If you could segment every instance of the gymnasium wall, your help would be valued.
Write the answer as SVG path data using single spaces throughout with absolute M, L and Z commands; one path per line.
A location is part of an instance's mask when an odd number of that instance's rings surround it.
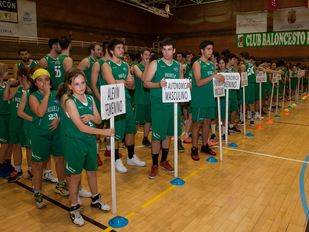
M 125 38 L 128 44 L 133 45 L 148 46 L 152 44 L 152 38 L 149 34 L 151 19 L 153 15 L 136 8 L 111 0 L 43 0 L 36 0 L 37 6 L 37 12 L 38 34 L 39 37 L 54 37 L 66 35 L 71 32 L 73 40 L 90 41 L 98 41 L 107 40 L 114 37 Z
M 160 31 L 160 37 L 170 36 L 176 40 L 176 48 L 181 51 L 192 51 L 196 53 L 198 52 L 198 45 L 202 40 L 207 39 L 213 40 L 215 43 L 215 49 L 219 51 L 227 48 L 236 53 L 241 52 L 245 50 L 257 57 L 277 57 L 281 56 L 291 60 L 299 61 L 303 57 L 308 57 L 309 51 L 309 47 L 305 47 L 251 48 L 237 48 L 235 39 L 236 27 L 236 18 L 237 12 L 248 12 L 254 9 L 257 11 L 265 10 L 268 2 L 265 0 L 252 1 L 244 0 L 235 0 L 221 3 L 207 4 L 203 5 L 177 9 L 174 15 L 169 19 L 161 18 L 157 20 L 157 31 Z M 307 1 L 303 0 L 295 0 L 291 1 L 287 0 L 279 0 L 279 8 L 283 8 L 299 6 L 305 6 Z M 272 31 L 272 15 L 269 13 L 268 20 L 268 31 Z

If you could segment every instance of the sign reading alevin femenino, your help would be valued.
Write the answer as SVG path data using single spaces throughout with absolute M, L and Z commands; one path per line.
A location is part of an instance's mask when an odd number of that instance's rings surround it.
M 244 47 L 257 47 L 280 46 L 308 46 L 309 44 L 309 31 L 287 31 L 285 32 L 277 32 L 257 33 L 241 34 L 237 35 L 237 46 L 241 48 Z

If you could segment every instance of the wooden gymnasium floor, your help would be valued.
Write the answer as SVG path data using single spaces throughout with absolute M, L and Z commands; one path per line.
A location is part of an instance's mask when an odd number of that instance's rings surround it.
M 309 98 L 291 111 L 289 115 L 283 115 L 272 126 L 263 122 L 263 130 L 248 129 L 254 133 L 254 139 L 246 138 L 242 135 L 230 135 L 230 140 L 238 144 L 237 150 L 224 149 L 224 163 L 210 164 L 205 162 L 206 155 L 201 155 L 202 159 L 198 162 L 192 161 L 189 154 L 190 146 L 186 146 L 186 152 L 180 155 L 180 176 L 187 180 L 184 187 L 172 187 L 169 183 L 172 176 L 160 170 L 159 176 L 154 180 L 149 180 L 147 176 L 151 162 L 150 149 L 140 147 L 142 134 L 138 133 L 136 153 L 148 162 L 146 168 L 129 168 L 129 174 L 117 174 L 118 212 L 129 219 L 129 224 L 126 228 L 115 231 L 204 231 L 259 231 L 305 231 L 307 222 L 304 210 L 307 206 L 306 197 L 309 193 L 309 170 L 306 170 L 306 163 L 302 162 L 309 153 Z M 106 228 L 108 221 L 112 217 L 111 213 L 105 214 L 89 208 L 89 199 L 83 199 L 84 209 L 83 213 L 90 218 L 84 227 L 78 228 L 71 223 L 65 208 L 68 204 L 68 200 L 53 193 L 54 185 L 44 183 L 44 194 L 49 197 L 48 207 L 40 211 L 34 206 L 32 195 L 25 187 L 32 185 L 27 179 L 20 179 L 21 184 L 9 184 L 1 178 L 0 183 L 0 231 L 103 231 L 111 231 L 111 228 Z M 99 188 L 107 202 L 111 204 L 110 189 L 110 164 L 109 159 L 104 159 L 104 165 L 99 170 Z M 87 186 L 85 176 L 82 185 Z M 125 149 L 120 152 L 126 154 Z

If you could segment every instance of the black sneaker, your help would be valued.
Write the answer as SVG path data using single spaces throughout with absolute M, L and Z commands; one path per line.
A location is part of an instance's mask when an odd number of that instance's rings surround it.
M 192 147 L 191 152 L 191 158 L 195 161 L 199 161 L 200 157 L 199 159 L 198 151 L 198 148 L 194 147 Z
M 222 140 L 225 141 L 225 134 L 222 135 Z
M 178 150 L 181 154 L 182 153 L 186 150 L 185 149 L 182 144 L 182 142 L 179 138 L 178 141 Z
M 250 122 L 250 126 L 254 126 L 254 121 L 252 119 Z
M 216 156 L 216 153 L 207 145 L 202 145 L 201 149 L 201 153 L 205 153 L 212 156 Z
M 149 141 L 147 137 L 144 137 L 142 141 L 142 145 L 147 146 L 145 147 L 150 147 L 151 146 L 151 142 Z
M 19 172 L 18 172 L 15 170 L 13 170 L 10 174 L 10 176 L 8 178 L 8 182 L 11 183 L 15 182 L 16 181 L 21 178 L 23 174 L 22 170 Z
M 210 139 L 215 140 L 216 138 L 216 134 L 212 134 L 210 137 Z
M 91 207 L 99 209 L 103 211 L 104 212 L 109 212 L 110 210 L 110 206 L 106 204 L 104 204 L 101 200 L 101 196 L 102 195 L 98 194 L 93 197 L 91 197 L 91 205 L 90 205 Z
M 230 133 L 239 133 L 242 131 L 237 128 L 235 127 L 237 126 L 234 126 L 228 129 L 232 132 Z

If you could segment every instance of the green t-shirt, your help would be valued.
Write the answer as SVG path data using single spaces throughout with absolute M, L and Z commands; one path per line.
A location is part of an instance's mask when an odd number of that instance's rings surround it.
M 90 56 L 87 58 L 89 63 L 89 67 L 88 68 L 84 70 L 85 76 L 86 74 L 87 84 L 89 86 L 91 86 L 91 78 L 92 70 L 93 66 L 97 60 L 94 57 Z
M 116 63 L 111 60 L 110 60 L 106 62 L 110 65 L 112 72 L 113 76 L 115 80 L 126 80 L 129 74 L 129 67 L 127 63 L 123 61 L 119 64 Z M 125 88 L 125 92 L 126 102 L 131 102 L 131 96 L 129 90 L 130 89 Z
M 252 83 L 256 83 L 256 76 L 254 68 L 254 65 L 253 64 L 249 62 L 245 62 L 246 69 L 248 78 L 248 82 Z
M 11 117 L 18 118 L 17 113 L 19 105 L 21 101 L 22 96 L 23 88 L 22 86 L 19 86 L 16 93 L 14 97 L 8 101 L 9 105 L 10 118 Z
M 60 103 L 59 102 L 56 98 L 56 91 L 51 91 L 48 103 L 48 106 L 46 111 L 43 117 L 39 117 L 33 113 L 33 118 L 32 125 L 34 130 L 35 128 L 37 132 L 38 131 L 43 134 L 49 134 L 54 132 L 50 131 L 49 128 L 51 123 L 54 119 L 59 118 Z M 38 89 L 37 91 L 31 94 L 31 95 L 35 96 L 40 103 L 43 99 L 43 95 Z
M 166 64 L 163 59 L 158 59 L 157 62 L 157 69 L 154 76 L 152 80 L 152 82 L 156 83 L 160 83 L 162 79 L 180 79 L 180 66 L 178 62 L 174 60 L 173 60 L 171 64 Z M 160 103 L 158 104 L 163 104 L 162 99 L 162 88 L 151 88 L 150 90 L 150 94 L 151 104 Z M 168 103 L 163 103 L 166 104 Z
M 31 60 L 29 64 L 30 65 L 25 65 L 25 64 L 21 62 L 17 63 L 17 66 L 18 70 L 19 70 L 25 67 L 25 66 L 31 69 L 34 69 L 38 64 L 38 62 L 34 60 Z
M 47 69 L 50 75 L 50 77 L 53 89 L 55 89 L 56 90 L 58 86 L 58 80 L 60 77 L 60 68 L 58 64 L 59 64 L 58 60 L 59 59 L 51 57 L 49 54 L 44 57 L 44 58 L 47 63 Z
M 0 87 L 0 115 L 8 115 L 10 113 L 8 101 L 4 101 L 3 98 L 4 91 L 5 89 L 5 85 L 1 86 Z
M 216 107 L 216 101 L 214 97 L 213 88 L 213 82 L 212 80 L 205 85 L 198 87 L 196 84 L 195 78 L 193 78 L 192 85 L 192 99 L 191 103 L 192 107 L 199 107 L 197 108 L 204 107 Z M 200 66 L 201 74 L 201 79 L 204 79 L 211 76 L 215 73 L 215 66 L 212 61 L 205 62 L 200 59 L 199 60 L 195 62 L 199 62 Z
M 150 91 L 149 89 L 144 87 L 144 82 L 138 77 L 136 76 L 134 77 L 135 81 L 135 88 L 134 99 L 135 104 L 139 104 L 146 105 L 150 104 Z M 143 73 L 145 70 L 145 65 L 142 63 L 138 63 L 137 66 Z
M 85 132 L 80 131 L 69 117 L 67 113 L 66 113 L 63 121 L 64 125 L 65 135 L 72 138 L 85 139 L 87 140 L 92 139 L 96 139 L 95 135 L 85 133 Z M 80 117 L 86 114 L 90 114 L 92 115 L 94 114 L 93 109 L 93 97 L 90 95 L 86 95 L 87 103 L 82 102 L 73 95 L 69 99 L 73 100 L 79 113 Z M 95 124 L 91 121 L 89 121 L 86 125 L 90 126 L 91 127 L 95 127 Z

